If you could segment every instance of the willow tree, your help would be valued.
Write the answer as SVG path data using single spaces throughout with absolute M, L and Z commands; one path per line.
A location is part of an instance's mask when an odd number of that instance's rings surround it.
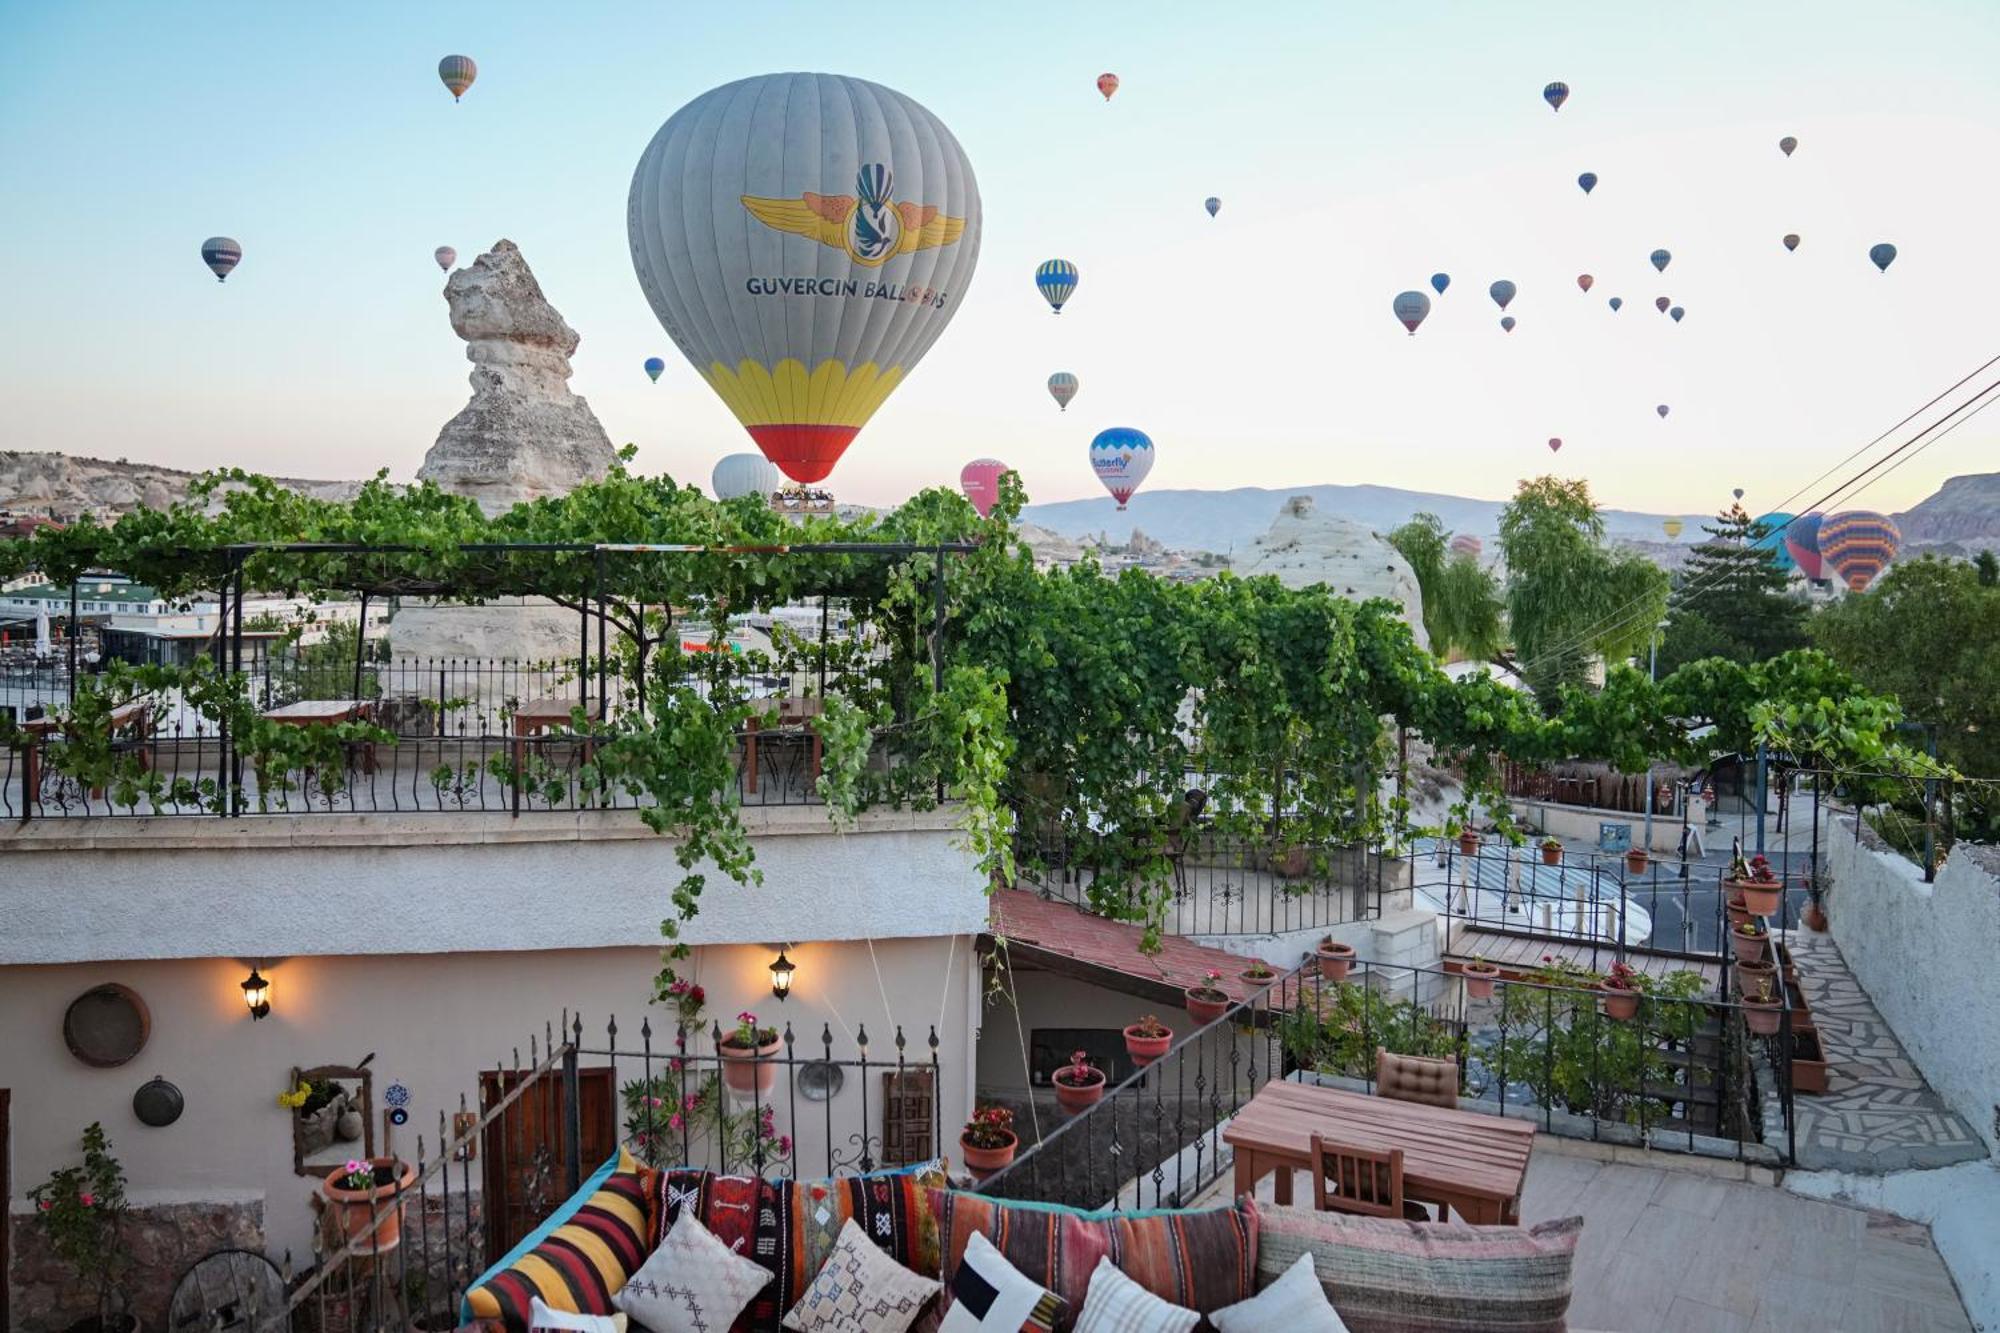
M 1442 659 L 1457 654 L 1472 660 L 1491 660 L 1505 648 L 1504 609 L 1498 580 L 1473 554 L 1448 550 L 1446 528 L 1437 516 L 1422 511 L 1387 535 L 1388 542 L 1410 563 L 1418 581 L 1423 604 L 1423 622 L 1431 651 Z

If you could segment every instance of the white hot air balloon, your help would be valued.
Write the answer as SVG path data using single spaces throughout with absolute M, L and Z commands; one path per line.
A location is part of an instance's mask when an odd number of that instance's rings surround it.
M 434 252 L 434 259 L 440 269 L 448 272 L 456 262 L 457 252 L 453 246 L 438 246 Z
M 673 114 L 655 135 L 636 166 L 628 201 L 628 236 L 639 284 L 668 334 L 773 462 L 796 482 L 824 480 L 864 424 L 935 342 L 958 309 L 976 264 L 981 234 L 979 190 L 967 158 L 943 122 L 909 97 L 875 83 L 831 74 L 781 73 L 743 79 L 706 92 Z
M 718 461 L 711 473 L 711 492 L 717 500 L 729 500 L 748 495 L 768 496 L 780 488 L 781 478 L 778 469 L 761 454 L 744 452 L 728 455 Z

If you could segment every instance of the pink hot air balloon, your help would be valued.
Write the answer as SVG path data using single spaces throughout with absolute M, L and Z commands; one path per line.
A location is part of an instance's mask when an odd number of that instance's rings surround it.
M 1551 437 L 1548 441 L 1548 447 L 1552 453 L 1558 452 L 1564 443 L 1560 437 Z
M 1656 309 L 1661 313 L 1666 313 L 1671 305 L 1671 299 L 1665 295 L 1656 298 L 1655 303 Z
M 1105 72 L 1096 79 L 1096 86 L 1104 98 L 1108 102 L 1118 89 L 1120 85 L 1119 77 L 1115 73 Z
M 1576 280 L 1579 287 L 1582 291 L 1587 293 L 1594 284 L 1594 277 L 1590 274 L 1586 273 L 1578 276 Z
M 981 458 L 968 463 L 962 468 L 959 481 L 962 492 L 974 506 L 982 518 L 988 517 L 999 497 L 999 480 L 1001 475 L 1011 470 L 1002 461 L 990 458 Z

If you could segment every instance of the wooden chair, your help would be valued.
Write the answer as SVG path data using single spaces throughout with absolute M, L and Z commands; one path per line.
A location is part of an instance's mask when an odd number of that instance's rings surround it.
M 1329 1143 L 1316 1133 L 1311 1140 L 1313 1185 L 1316 1210 L 1419 1221 L 1431 1220 L 1428 1211 L 1420 1204 L 1404 1199 L 1404 1156 L 1401 1148 L 1379 1153 Z
M 1448 1058 L 1435 1058 L 1395 1055 L 1378 1046 L 1376 1062 L 1376 1094 L 1386 1098 L 1453 1109 L 1458 1107 L 1459 1070 L 1456 1061 Z

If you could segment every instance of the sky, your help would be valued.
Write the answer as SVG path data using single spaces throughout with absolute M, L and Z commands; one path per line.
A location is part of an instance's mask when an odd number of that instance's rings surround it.
M 1136 425 L 1157 441 L 1151 488 L 1365 482 L 1494 498 L 1546 470 L 1586 477 L 1604 504 L 1664 512 L 1773 504 L 1997 352 L 2000 8 L 1989 1 L 1612 4 L 1576 2 L 941 5 L 876 9 L 808 4 L 48 4 L 0 0 L 0 446 L 309 477 L 408 476 L 470 390 L 431 251 L 450 243 L 463 262 L 510 237 L 581 340 L 571 383 L 642 469 L 697 481 L 749 440 L 660 329 L 633 275 L 624 216 L 633 165 L 661 122 L 702 91 L 747 74 L 806 68 L 868 77 L 915 97 L 953 129 L 978 174 L 985 226 L 978 270 L 948 330 L 850 448 L 829 484 L 843 500 L 890 504 L 988 454 L 1008 461 L 1038 501 L 1099 495 L 1085 452 L 1098 429 Z M 1853 500 L 1870 508 L 1905 509 L 1952 474 L 2000 469 L 2000 411 L 1975 420 Z M 1391 316 L 1393 297 L 1442 270 L 1454 280 L 1414 339 Z M 1053 255 L 1077 262 L 1083 280 L 1059 320 L 1034 290 L 1034 266 Z M 218 232 L 243 242 L 243 265 L 218 286 L 196 252 Z M 434 70 L 450 52 L 474 56 L 479 80 L 455 105 Z M 1079 375 L 1081 394 L 1060 414 L 1043 386 L 1058 368 Z M 1503 276 L 1519 286 L 1507 335 L 1485 288 Z M 1539 96 L 1555 78 L 1574 90 L 1558 115 Z M 1901 252 L 1885 275 L 1866 256 L 1884 239 Z M 1657 294 L 1687 309 L 1678 326 L 1651 308 Z M 1123 85 L 1107 106 L 1093 82 L 1108 69 Z M 653 385 L 640 364 L 657 353 L 670 369 Z

